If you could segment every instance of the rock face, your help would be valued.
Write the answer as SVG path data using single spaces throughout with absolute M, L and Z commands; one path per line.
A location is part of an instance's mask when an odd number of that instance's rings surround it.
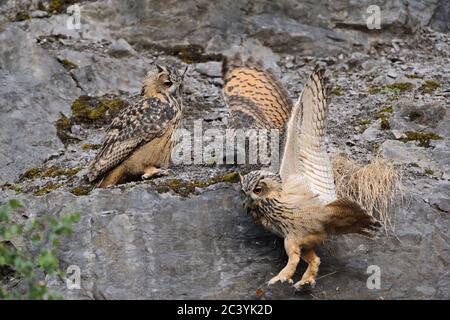
M 0 159 L 1 164 L 0 173 L 0 183 L 14 180 L 29 167 L 38 165 L 63 145 L 57 137 L 54 123 L 60 115 L 60 111 L 68 113 L 70 102 L 81 93 L 75 83 L 63 67 L 57 60 L 36 44 L 35 40 L 18 27 L 12 26 L 0 33 L 0 70 L 0 100 L 1 116 L 0 120 L 1 132 L 0 144 L 1 148 Z
M 69 299 L 235 298 L 300 299 L 389 298 L 448 299 L 450 295 L 450 219 L 450 148 L 449 133 L 450 41 L 448 33 L 449 2 L 444 0 L 410 1 L 258 1 L 254 0 L 213 2 L 204 0 L 174 1 L 125 1 L 80 1 L 81 24 L 79 29 L 68 28 L 67 21 L 72 18 L 63 10 L 48 12 L 28 1 L 0 1 L 0 185 L 0 202 L 13 198 L 22 198 L 31 215 L 81 212 L 82 219 L 75 227 L 73 237 L 64 241 L 58 254 L 63 267 L 75 265 L 81 268 L 82 290 L 68 290 L 60 279 L 47 279 L 51 287 Z M 328 242 L 318 249 L 322 262 L 316 288 L 294 295 L 288 284 L 267 287 L 263 284 L 279 271 L 286 262 L 282 241 L 256 226 L 243 212 L 236 184 L 227 183 L 224 174 L 243 168 L 189 164 L 173 167 L 171 176 L 104 190 L 91 190 L 84 180 L 87 163 L 94 157 L 107 125 L 98 117 L 116 111 L 118 99 L 131 102 L 139 92 L 143 77 L 156 63 L 173 65 L 181 69 L 188 65 L 184 98 L 186 109 L 185 128 L 191 129 L 194 121 L 200 121 L 205 129 L 223 129 L 227 122 L 227 113 L 221 93 L 221 66 L 223 58 L 237 53 L 244 57 L 251 56 L 276 72 L 294 100 L 319 59 L 327 63 L 332 87 L 331 96 L 328 145 L 332 153 L 343 152 L 362 163 L 379 154 L 401 166 L 405 188 L 404 199 L 395 211 L 395 235 L 382 234 L 374 241 L 348 236 Z M 381 30 L 371 31 L 366 27 L 367 7 L 374 4 L 381 6 Z M 369 265 L 381 270 L 381 288 L 372 290 L 367 287 Z M 75 113 L 93 106 L 78 104 L 72 109 L 74 101 L 97 101 L 96 112 L 73 122 Z M 302 262 L 294 279 L 298 279 L 306 267 Z M 78 99 L 82 95 L 95 97 Z

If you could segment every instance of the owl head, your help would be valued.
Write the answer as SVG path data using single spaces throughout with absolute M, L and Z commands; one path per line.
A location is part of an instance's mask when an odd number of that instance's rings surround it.
M 187 70 L 187 66 L 182 72 L 174 68 L 167 66 L 156 65 L 157 69 L 156 72 L 149 72 L 144 80 L 144 84 L 142 90 L 141 95 L 149 97 L 155 96 L 159 94 L 168 94 L 177 98 L 181 96 L 182 92 L 182 87 L 185 74 Z
M 241 197 L 243 201 L 244 207 L 246 210 L 253 209 L 263 200 L 275 197 L 282 191 L 282 182 L 281 178 L 279 174 L 268 171 L 260 170 L 256 170 L 258 171 L 253 171 L 241 177 Z

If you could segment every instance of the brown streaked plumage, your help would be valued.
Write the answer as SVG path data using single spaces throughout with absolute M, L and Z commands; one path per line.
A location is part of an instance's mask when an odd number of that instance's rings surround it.
M 172 135 L 181 123 L 183 107 L 181 99 L 181 93 L 184 74 L 181 74 L 173 68 L 157 66 L 157 73 L 149 73 L 145 79 L 140 98 L 135 103 L 130 105 L 115 118 L 107 129 L 107 133 L 102 147 L 89 167 L 88 179 L 92 182 L 99 180 L 98 186 L 105 187 L 139 179 L 148 179 L 158 174 L 162 174 L 166 171 L 160 169 L 169 166 L 171 151 L 173 147 Z
M 287 264 L 281 272 L 270 280 L 269 284 L 286 281 L 290 282 L 301 257 L 309 264 L 300 281 L 293 286 L 297 289 L 306 284 L 314 285 L 321 259 L 314 253 L 314 248 L 330 235 L 352 233 L 370 236 L 380 225 L 356 203 L 346 198 L 336 200 L 333 178 L 333 173 L 324 142 L 326 120 L 328 109 L 326 83 L 323 70 L 317 66 L 304 88 L 297 103 L 293 107 L 286 125 L 286 133 L 284 137 L 284 151 L 279 173 L 260 170 L 251 172 L 241 178 L 242 195 L 247 213 L 258 223 L 284 239 L 285 249 L 289 259 Z
M 288 94 L 271 70 L 264 70 L 260 64 L 250 61 L 242 62 L 240 58 L 236 57 L 230 62 L 225 60 L 224 65 L 224 89 L 223 87 L 224 98 L 228 106 L 230 118 L 229 125 L 230 129 L 248 128 L 283 129 L 286 121 L 292 109 L 292 103 Z

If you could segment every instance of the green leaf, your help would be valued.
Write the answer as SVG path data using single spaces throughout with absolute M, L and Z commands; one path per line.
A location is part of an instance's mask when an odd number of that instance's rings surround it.
M 18 200 L 16 199 L 13 199 L 9 200 L 9 206 L 13 209 L 15 209 L 19 207 L 23 207 L 22 203 Z
M 34 244 L 40 241 L 41 241 L 41 236 L 39 234 L 35 234 L 31 239 L 31 240 L 33 243 Z
M 36 220 L 35 218 L 31 218 L 27 220 L 25 224 L 24 230 L 25 232 L 29 232 L 37 225 Z
M 57 259 L 50 250 L 46 249 L 45 249 L 43 250 L 42 250 L 38 258 L 38 262 L 41 267 L 46 271 L 50 273 L 54 272 L 58 265 L 58 261 Z
M 0 210 L 0 221 L 2 221 L 6 223 L 9 222 L 9 210 L 6 206 L 2 206 Z

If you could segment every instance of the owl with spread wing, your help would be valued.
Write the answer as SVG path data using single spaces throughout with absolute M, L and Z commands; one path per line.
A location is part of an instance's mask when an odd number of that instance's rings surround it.
M 231 128 L 243 127 L 252 128 L 277 128 L 283 131 L 281 160 L 278 173 L 265 170 L 252 171 L 241 177 L 241 194 L 246 212 L 259 224 L 284 239 L 284 245 L 288 258 L 287 265 L 268 284 L 273 284 L 279 281 L 294 283 L 291 279 L 301 258 L 309 264 L 301 279 L 293 286 L 298 289 L 307 284 L 314 287 L 320 263 L 320 259 L 314 251 L 315 247 L 331 235 L 353 233 L 371 237 L 379 227 L 379 223 L 374 219 L 357 203 L 347 198 L 337 199 L 335 189 L 332 166 L 325 145 L 326 121 L 328 110 L 328 94 L 324 68 L 317 66 L 307 81 L 297 102 L 293 104 L 280 83 L 271 71 L 263 69 L 260 65 L 248 61 L 227 67 L 225 74 L 224 96 L 229 108 Z

